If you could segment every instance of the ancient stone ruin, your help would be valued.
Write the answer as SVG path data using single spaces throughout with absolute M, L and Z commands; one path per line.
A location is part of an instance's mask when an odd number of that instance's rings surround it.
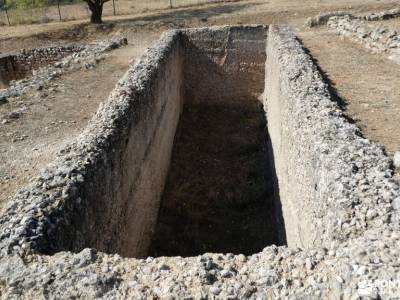
M 165 33 L 123 77 L 76 142 L 65 148 L 31 185 L 21 190 L 0 219 L 0 274 L 9 278 L 5 297 L 46 297 L 200 299 L 297 299 L 376 297 L 391 297 L 390 290 L 380 291 L 370 284 L 373 279 L 393 279 L 399 271 L 398 258 L 391 252 L 400 244 L 399 225 L 400 194 L 399 183 L 393 178 L 391 161 L 380 147 L 363 138 L 356 126 L 348 122 L 329 93 L 329 88 L 311 59 L 293 33 L 285 26 L 247 25 L 178 30 Z
M 65 46 L 33 49 L 23 49 L 17 53 L 0 55 L 0 103 L 4 103 L 9 97 L 20 96 L 30 89 L 34 89 L 41 90 L 53 79 L 70 70 L 82 67 L 87 69 L 91 69 L 102 59 L 105 52 L 127 45 L 127 39 L 123 37 L 106 40 L 96 41 L 86 45 L 73 44 Z
M 72 54 L 72 53 L 81 51 L 83 49 L 76 46 L 68 46 L 64 47 L 55 47 L 38 49 L 22 50 L 21 52 L 14 54 L 5 54 L 0 56 L 0 89 L 9 87 L 10 80 L 19 80 L 31 76 L 34 70 L 36 70 L 40 68 L 56 62 L 67 56 Z
M 376 53 L 389 53 L 388 58 L 396 63 L 400 64 L 400 35 L 398 30 L 385 27 L 380 24 L 376 25 L 373 21 L 377 21 L 386 20 L 400 17 L 400 8 L 399 8 L 389 10 L 361 15 L 354 15 L 347 11 L 337 11 L 321 13 L 313 17 L 308 18 L 305 24 L 306 27 L 313 27 L 321 25 L 326 25 L 337 32 L 337 34 L 341 35 L 361 44 L 366 48 Z

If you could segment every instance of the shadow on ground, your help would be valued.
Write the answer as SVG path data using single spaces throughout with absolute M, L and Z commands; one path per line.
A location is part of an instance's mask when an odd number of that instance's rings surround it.
M 229 4 L 220 6 L 204 7 L 170 11 L 155 15 L 141 17 L 135 18 L 130 19 L 129 21 L 152 21 L 175 20 L 183 19 L 188 20 L 194 18 L 206 18 L 218 16 L 224 14 L 229 14 L 251 7 L 255 5 L 260 5 L 260 3 L 253 3 L 239 4 Z

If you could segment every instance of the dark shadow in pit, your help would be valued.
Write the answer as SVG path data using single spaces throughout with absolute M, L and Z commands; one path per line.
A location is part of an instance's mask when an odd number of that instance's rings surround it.
M 18 80 L 23 78 L 28 75 L 30 74 L 24 70 L 20 70 L 16 65 L 13 55 L 1 54 L 0 55 L 0 89 L 5 89 L 9 87 L 9 85 L 10 81 L 14 80 Z
M 184 108 L 176 137 L 169 174 L 163 196 L 157 226 L 149 252 L 150 256 L 192 256 L 207 252 L 253 254 L 272 244 L 285 244 L 283 217 L 275 215 L 282 210 L 275 207 L 274 195 L 278 197 L 278 192 L 274 187 L 277 181 L 273 166 L 270 161 L 265 115 L 261 103 L 254 99 L 239 101 L 212 103 L 187 103 Z

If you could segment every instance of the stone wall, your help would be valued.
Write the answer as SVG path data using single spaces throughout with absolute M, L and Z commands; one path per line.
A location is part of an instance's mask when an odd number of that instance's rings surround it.
M 24 49 L 19 52 L 14 54 L 0 55 L 0 88 L 6 88 L 11 80 L 18 80 L 30 76 L 34 70 L 48 65 L 54 63 L 71 54 L 82 50 L 84 47 L 74 46 L 66 46 L 64 47 L 55 47 L 32 49 Z
M 331 100 L 328 89 L 316 67 L 302 49 L 301 45 L 290 31 L 272 26 L 269 32 L 266 69 L 266 100 L 268 127 L 271 138 L 275 164 L 278 177 L 280 198 L 283 209 L 288 245 L 295 247 L 325 246 L 333 242 L 342 241 L 360 235 L 369 228 L 388 223 L 391 218 L 391 208 L 390 203 L 399 193 L 392 189 L 390 161 L 384 154 L 381 148 L 362 137 L 357 127 L 346 120 L 336 104 Z
M 42 196 L 48 188 L 52 198 L 52 208 L 40 223 L 45 234 L 36 241 L 36 249 L 46 253 L 64 250 L 79 251 L 86 247 L 92 247 L 108 253 L 119 253 L 125 256 L 144 256 L 157 215 L 160 198 L 169 164 L 170 154 L 182 104 L 183 82 L 182 66 L 183 60 L 179 34 L 174 32 L 167 35 L 136 64 L 121 80 L 111 95 L 108 103 L 100 109 L 78 142 L 65 152 L 54 166 L 48 169 L 46 175 L 39 179 Z
M 375 25 L 371 22 L 363 21 L 365 20 L 351 18 L 349 15 L 344 17 L 331 17 L 327 23 L 328 27 L 332 28 L 339 34 L 359 43 L 372 52 L 379 53 L 385 52 L 389 54 L 389 58 L 397 63 L 400 63 L 400 34 L 396 30 L 379 25 Z
M 400 17 L 400 8 L 393 8 L 395 9 L 384 10 L 386 11 L 375 12 L 355 15 L 349 11 L 336 11 L 320 12 L 317 16 L 307 18 L 305 25 L 307 27 L 313 27 L 327 24 L 330 18 L 335 17 L 339 18 L 344 17 L 354 20 L 377 21 L 390 19 Z
M 188 101 L 200 102 L 205 101 L 244 100 L 258 97 L 263 92 L 264 66 L 266 57 L 265 50 L 267 35 L 267 27 L 259 25 L 251 27 L 221 27 L 189 30 L 184 33 L 188 37 L 185 41 L 185 55 L 187 62 L 185 65 L 185 83 Z
M 7 88 L 10 81 L 16 78 L 18 77 L 15 73 L 13 61 L 13 56 L 9 55 L 0 55 L 0 89 Z
M 73 45 L 62 47 L 58 47 L 28 50 L 23 50 L 18 54 L 5 56 L 3 61 L 4 69 L 8 71 L 4 74 L 0 74 L 2 77 L 2 84 L 5 89 L 0 89 L 0 102 L 6 102 L 8 97 L 18 97 L 30 90 L 35 89 L 40 90 L 46 87 L 50 81 L 66 72 L 82 68 L 89 70 L 95 67 L 104 57 L 106 52 L 128 45 L 126 37 L 115 37 L 110 39 L 95 41 L 91 43 L 83 45 Z

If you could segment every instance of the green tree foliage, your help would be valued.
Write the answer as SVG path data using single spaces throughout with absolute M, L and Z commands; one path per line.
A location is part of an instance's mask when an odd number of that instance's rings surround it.
M 0 7 L 1 7 L 2 3 L 4 7 L 4 2 L 7 1 L 7 8 L 23 9 L 32 8 L 44 7 L 52 5 L 57 5 L 58 1 L 59 0 L 4 0 L 0 1 Z M 76 2 L 80 2 L 79 1 L 73 0 L 60 0 L 59 3 L 62 4 L 68 4 Z
M 91 22 L 96 24 L 102 23 L 103 4 L 111 0 L 0 0 L 0 8 L 1 10 L 5 9 L 6 4 L 8 9 L 14 9 L 22 11 L 29 9 L 45 7 L 53 5 L 64 4 L 68 4 L 80 2 L 86 2 L 91 12 Z

